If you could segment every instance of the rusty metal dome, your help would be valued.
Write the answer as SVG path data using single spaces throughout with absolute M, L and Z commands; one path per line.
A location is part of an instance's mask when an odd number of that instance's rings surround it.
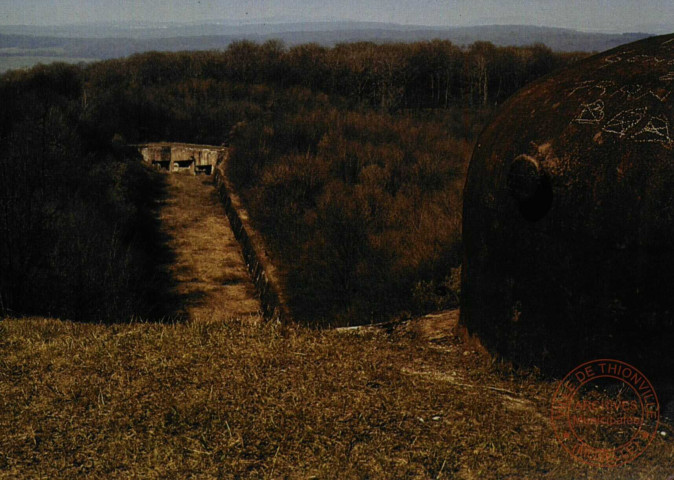
M 466 254 L 463 267 L 461 324 L 488 348 L 513 360 L 558 371 L 567 371 L 580 361 L 607 356 L 633 362 L 645 370 L 671 373 L 674 360 L 674 34 L 649 38 L 602 53 L 526 86 L 504 104 L 480 136 L 470 164 L 465 190 L 463 235 Z

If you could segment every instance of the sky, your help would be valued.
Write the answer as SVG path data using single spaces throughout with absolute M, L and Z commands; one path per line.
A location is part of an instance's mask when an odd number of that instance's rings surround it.
M 674 0 L 180 0 L 0 0 L 0 25 L 59 25 L 89 23 L 138 21 L 145 22 L 203 22 L 229 21 L 237 23 L 343 20 L 358 20 L 420 25 L 459 26 L 482 24 L 525 24 L 605 31 L 651 31 L 657 27 L 659 32 L 669 29 L 674 32 Z

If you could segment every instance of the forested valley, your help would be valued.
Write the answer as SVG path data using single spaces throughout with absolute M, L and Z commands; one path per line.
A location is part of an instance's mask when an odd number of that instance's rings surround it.
M 465 172 L 474 141 L 490 112 L 526 83 L 583 58 L 586 54 L 556 53 L 542 45 L 521 48 L 496 46 L 482 41 L 463 48 L 446 41 L 395 44 L 353 43 L 327 48 L 311 44 L 288 48 L 276 40 L 260 44 L 239 41 L 223 51 L 142 54 L 81 66 L 57 64 L 10 72 L 0 77 L 0 263 L 0 311 L 12 314 L 38 314 L 93 321 L 125 321 L 133 317 L 161 319 L 171 315 L 170 302 L 163 293 L 171 283 L 157 266 L 166 260 L 153 218 L 153 205 L 161 197 L 162 177 L 142 167 L 130 144 L 149 141 L 176 141 L 230 146 L 229 174 L 242 195 L 256 225 L 267 241 L 270 256 L 281 271 L 294 316 L 305 324 L 340 325 L 376 322 L 403 315 L 416 314 L 456 305 L 459 293 L 458 274 L 461 262 L 461 196 Z

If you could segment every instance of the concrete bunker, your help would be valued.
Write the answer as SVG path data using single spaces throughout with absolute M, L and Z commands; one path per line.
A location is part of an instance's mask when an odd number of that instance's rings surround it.
M 176 143 L 150 143 L 137 146 L 145 162 L 160 170 L 176 173 L 181 173 L 212 175 L 217 164 L 226 159 L 228 151 L 226 147 Z
M 565 373 L 583 361 L 599 358 L 616 358 L 634 364 L 652 379 L 670 379 L 674 370 L 674 131 L 674 34 L 646 39 L 602 53 L 526 86 L 505 103 L 479 137 L 468 172 L 464 196 L 463 240 L 465 250 L 462 285 L 461 324 L 490 350 L 519 363 L 538 366 L 548 372 Z

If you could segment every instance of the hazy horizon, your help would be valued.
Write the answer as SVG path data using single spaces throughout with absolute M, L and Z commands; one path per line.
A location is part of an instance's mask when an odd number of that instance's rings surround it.
M 637 32 L 661 33 L 674 30 L 674 0 L 648 0 L 637 2 L 629 0 L 475 0 L 470 1 L 406 0 L 347 0 L 325 4 L 319 0 L 263 0 L 253 2 L 249 0 L 207 0 L 189 1 L 167 0 L 5 0 L 0 5 L 0 26 L 20 25 L 35 26 L 62 26 L 104 23 L 219 23 L 236 25 L 260 23 L 277 23 L 339 21 L 357 21 L 445 27 L 498 24 L 517 24 L 569 28 L 588 31 Z

